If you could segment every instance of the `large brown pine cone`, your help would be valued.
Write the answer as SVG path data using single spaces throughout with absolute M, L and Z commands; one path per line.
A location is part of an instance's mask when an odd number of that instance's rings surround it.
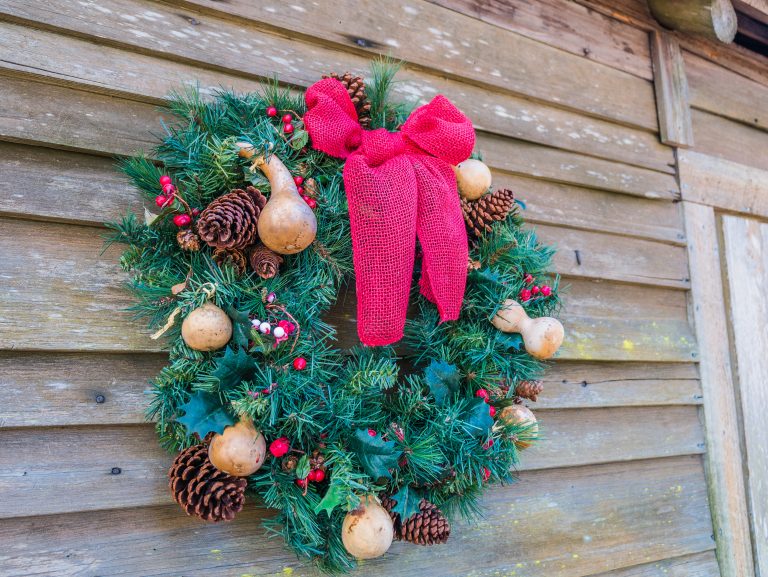
M 245 253 L 239 249 L 221 248 L 216 248 L 213 252 L 212 258 L 220 267 L 227 263 L 231 264 L 236 270 L 238 275 L 242 275 L 245 271 L 247 266 L 247 259 Z
M 207 521 L 215 522 L 231 520 L 243 509 L 247 479 L 229 475 L 215 468 L 208 458 L 208 443 L 201 443 L 185 449 L 175 459 L 169 471 L 169 485 L 173 498 L 189 515 L 193 515 Z
M 541 381 L 522 381 L 515 387 L 515 395 L 535 402 L 537 401 L 537 397 L 543 390 L 543 385 Z
M 471 240 L 474 240 L 491 231 L 493 222 L 504 220 L 510 214 L 514 214 L 517 210 L 514 200 L 514 193 L 507 189 L 500 189 L 492 193 L 487 194 L 474 201 L 462 199 L 461 204 L 466 226 Z
M 210 246 L 216 248 L 234 248 L 242 250 L 254 243 L 257 237 L 257 226 L 258 218 L 267 201 L 261 192 L 254 187 L 248 186 L 246 190 L 236 189 L 216 199 L 201 213 L 197 223 L 197 228 L 200 238 Z
M 353 75 L 348 72 L 342 75 L 335 73 L 328 75 L 323 75 L 323 79 L 330 77 L 340 81 L 344 86 L 348 93 L 357 112 L 359 122 L 362 127 L 366 128 L 370 126 L 371 120 L 370 112 L 371 106 L 367 99 L 364 80 L 362 77 Z
M 450 536 L 450 523 L 438 508 L 426 499 L 422 499 L 419 504 L 420 512 L 413 515 L 403 523 L 398 513 L 393 513 L 392 509 L 397 503 L 388 496 L 381 496 L 381 504 L 388 511 L 393 522 L 395 539 L 402 540 L 421 545 L 445 544 Z
M 249 254 L 249 262 L 252 269 L 255 272 L 263 279 L 269 279 L 274 277 L 278 274 L 280 265 L 283 263 L 283 257 L 270 249 L 261 243 L 259 243 L 250 249 Z

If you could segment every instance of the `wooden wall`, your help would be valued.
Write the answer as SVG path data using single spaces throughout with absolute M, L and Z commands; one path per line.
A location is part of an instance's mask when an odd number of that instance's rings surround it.
M 553 577 L 714 577 L 719 575 L 707 496 L 697 343 L 689 316 L 691 280 L 675 150 L 659 141 L 647 18 L 634 0 L 615 11 L 598 1 L 476 2 L 468 0 L 394 1 L 353 0 L 274 2 L 191 0 L 161 3 L 149 0 L 49 1 L 0 0 L 0 363 L 0 576 L 311 575 L 277 540 L 267 540 L 257 524 L 264 513 L 251 507 L 230 525 L 208 526 L 183 516 L 167 495 L 165 473 L 171 458 L 157 446 L 152 425 L 143 422 L 146 382 L 162 365 L 164 356 L 142 328 L 120 312 L 128 303 L 114 249 L 102 254 L 101 222 L 140 207 L 136 194 L 114 170 L 113 158 L 151 147 L 163 114 L 156 108 L 170 89 L 196 81 L 206 91 L 222 85 L 249 91 L 277 71 L 289 85 L 306 86 L 328 71 L 364 71 L 372 54 L 389 53 L 406 61 L 398 93 L 425 100 L 442 91 L 472 118 L 478 129 L 478 147 L 494 170 L 496 185 L 513 188 L 527 205 L 527 218 L 545 241 L 557 244 L 556 268 L 570 287 L 565 299 L 568 339 L 547 380 L 539 414 L 548 439 L 526 454 L 520 484 L 490 493 L 486 519 L 476 527 L 457 526 L 449 547 L 435 550 L 397 544 L 386 558 L 363 565 L 360 575 L 447 575 Z M 749 121 L 752 99 L 736 89 L 733 119 L 710 109 L 709 62 L 695 56 L 702 69 L 700 83 L 691 78 L 695 138 L 725 162 L 744 161 L 718 137 L 719 124 Z M 756 171 L 764 160 L 747 144 Z

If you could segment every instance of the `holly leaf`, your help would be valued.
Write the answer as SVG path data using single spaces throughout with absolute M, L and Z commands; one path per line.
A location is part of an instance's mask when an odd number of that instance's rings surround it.
M 308 144 L 309 138 L 308 132 L 304 130 L 298 130 L 294 132 L 294 135 L 290 142 L 290 146 L 295 150 L 300 150 Z
M 442 360 L 433 360 L 429 366 L 425 369 L 425 380 L 438 406 L 443 406 L 447 400 L 449 396 L 455 393 L 459 390 L 460 380 L 460 374 L 456 366 L 448 363 Z
M 296 467 L 295 472 L 297 479 L 305 479 L 309 475 L 310 471 L 310 465 L 309 458 L 305 453 L 299 460 Z
M 497 341 L 507 350 L 514 349 L 519 351 L 523 349 L 523 339 L 521 334 L 517 333 L 503 333 L 499 332 L 497 336 Z
M 352 449 L 356 454 L 364 470 L 372 479 L 377 480 L 383 477 L 392 478 L 389 469 L 398 466 L 398 460 L 403 452 L 396 449 L 394 441 L 384 441 L 380 434 L 370 436 L 367 429 L 358 429 L 351 440 Z
M 473 398 L 469 403 L 466 410 L 462 413 L 459 419 L 465 425 L 465 429 L 470 435 L 478 437 L 487 436 L 493 425 L 493 419 L 490 415 L 490 408 L 483 398 Z
M 315 507 L 314 512 L 319 515 L 324 510 L 328 515 L 330 517 L 333 510 L 347 501 L 348 494 L 349 490 L 339 483 L 335 483 L 332 481 L 321 501 Z
M 229 307 L 226 311 L 233 323 L 233 339 L 234 343 L 241 347 L 247 347 L 250 339 L 252 327 L 248 311 L 240 311 L 233 307 Z
M 472 272 L 473 277 L 475 277 L 482 281 L 488 282 L 492 284 L 503 285 L 502 277 L 499 273 L 489 267 L 487 267 L 482 269 Z
M 243 348 L 239 348 L 236 353 L 229 347 L 226 348 L 224 356 L 217 361 L 216 369 L 212 372 L 212 376 L 219 380 L 219 390 L 225 392 L 230 390 L 238 385 L 244 380 L 249 380 L 253 375 L 256 368 L 256 364 L 254 360 Z
M 391 496 L 392 500 L 396 501 L 396 505 L 392 508 L 392 512 L 400 515 L 401 523 L 405 523 L 410 517 L 419 512 L 419 504 L 422 498 L 416 489 L 412 488 L 408 485 L 404 485 L 398 492 Z
M 196 391 L 187 402 L 179 408 L 185 412 L 184 416 L 177 418 L 177 421 L 185 426 L 188 436 L 197 433 L 201 440 L 210 432 L 222 433 L 225 427 L 232 425 L 236 422 L 222 404 L 218 395 L 202 391 Z

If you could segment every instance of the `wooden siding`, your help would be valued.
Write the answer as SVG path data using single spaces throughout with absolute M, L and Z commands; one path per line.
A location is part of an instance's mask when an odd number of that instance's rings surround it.
M 487 517 L 476 527 L 458 526 L 448 548 L 437 550 L 396 544 L 388 557 L 364 564 L 358 574 L 559 577 L 717 577 L 704 466 L 706 434 L 699 419 L 702 401 L 697 345 L 688 310 L 691 282 L 675 150 L 660 143 L 647 27 L 631 6 L 611 12 L 578 0 L 482 3 L 465 0 L 410 0 L 383 11 L 374 1 L 294 2 L 101 0 L 97 2 L 0 0 L 0 309 L 0 520 L 0 576 L 75 575 L 197 576 L 311 575 L 279 541 L 266 539 L 257 524 L 265 513 L 250 505 L 234 523 L 209 527 L 186 517 L 171 503 L 164 483 L 170 457 L 158 447 L 150 424 L 143 423 L 146 382 L 165 358 L 143 328 L 120 312 L 128 303 L 114 248 L 101 255 L 103 221 L 142 206 L 124 178 L 114 172 L 113 158 L 152 147 L 162 113 L 157 107 L 170 88 L 197 81 L 205 92 L 222 85 L 250 91 L 276 71 L 289 86 L 304 87 L 328 71 L 364 71 L 373 53 L 388 53 L 405 60 L 399 95 L 424 100 L 443 91 L 473 118 L 479 130 L 478 144 L 492 168 L 496 185 L 512 187 L 527 206 L 527 218 L 544 240 L 559 246 L 555 267 L 564 276 L 568 340 L 548 376 L 538 412 L 549 440 L 528 451 L 518 485 L 492 491 L 486 501 Z M 707 88 L 690 80 L 695 113 L 707 114 Z M 348 305 L 332 315 L 353 343 L 353 309 Z

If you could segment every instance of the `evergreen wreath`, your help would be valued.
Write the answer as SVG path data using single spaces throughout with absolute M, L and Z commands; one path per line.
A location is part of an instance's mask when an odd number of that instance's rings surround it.
M 188 513 L 210 521 L 231 520 L 242 507 L 246 493 L 277 514 L 263 522 L 302 557 L 333 573 L 353 569 L 357 559 L 383 555 L 394 537 L 425 545 L 446 542 L 456 516 L 473 519 L 481 512 L 479 498 L 491 483 L 512 483 L 520 452 L 537 439 L 538 423 L 522 399 L 536 401 L 545 359 L 553 355 L 562 338 L 562 327 L 547 316 L 559 310 L 558 278 L 546 274 L 554 250 L 539 243 L 534 232 L 523 228 L 518 205 L 508 189 L 488 193 L 490 172 L 477 158 L 456 169 L 470 242 L 467 284 L 459 319 L 441 323 L 436 306 L 414 290 L 402 348 L 360 346 L 345 352 L 333 345 L 338 331 L 325 319 L 341 288 L 354 277 L 349 213 L 341 174 L 345 163 L 313 148 L 304 120 L 305 98 L 272 82 L 258 94 L 238 95 L 224 90 L 207 99 L 194 90 L 172 95 L 166 108 L 176 119 L 153 154 L 124 160 L 122 167 L 146 200 L 158 205 L 141 218 L 131 214 L 112 224 L 109 241 L 128 245 L 120 260 L 137 303 L 131 309 L 168 341 L 169 361 L 153 381 L 147 417 L 155 422 L 163 447 L 179 453 L 168 476 L 173 497 Z M 397 65 L 380 60 L 372 64 L 370 84 L 350 74 L 332 76 L 347 92 L 364 127 L 399 130 L 413 108 L 390 100 Z M 274 250 L 285 238 L 261 222 L 280 193 L 288 208 L 277 222 L 298 218 L 306 249 Z

